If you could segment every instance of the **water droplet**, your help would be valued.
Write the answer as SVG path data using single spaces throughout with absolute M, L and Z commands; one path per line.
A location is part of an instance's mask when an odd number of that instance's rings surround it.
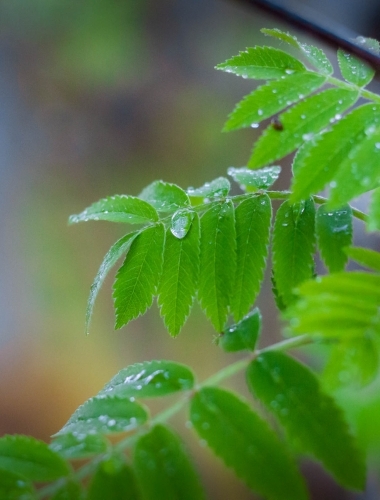
M 110 419 L 107 423 L 108 428 L 109 427 L 112 427 L 116 425 L 116 420 L 114 419 Z
M 208 430 L 210 428 L 210 424 L 207 422 L 203 422 L 201 426 L 203 430 Z
M 313 133 L 306 133 L 308 134 L 303 134 L 302 137 L 303 140 L 306 141 L 310 141 L 313 137 Z
M 263 114 L 263 110 L 262 109 L 258 109 L 257 113 L 258 113 L 259 116 L 262 116 Z
M 336 181 L 331 181 L 329 184 L 329 185 L 331 188 L 335 188 L 337 185 Z
M 289 75 L 294 73 L 295 71 L 291 69 L 287 69 L 286 68 L 285 73 Z
M 259 123 L 251 123 L 251 128 L 258 128 L 259 127 Z
M 187 209 L 181 209 L 173 214 L 171 222 L 171 226 L 170 231 L 176 238 L 180 239 L 184 238 L 187 234 L 191 226 L 195 213 L 194 211 Z

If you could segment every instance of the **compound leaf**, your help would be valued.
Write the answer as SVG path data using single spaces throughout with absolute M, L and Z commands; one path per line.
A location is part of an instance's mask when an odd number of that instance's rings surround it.
M 380 253 L 370 249 L 359 247 L 349 247 L 344 250 L 349 257 L 363 266 L 373 270 L 380 272 Z
M 313 337 L 319 338 L 324 337 L 338 338 L 363 337 L 379 331 L 380 276 L 363 272 L 339 272 L 301 284 L 299 288 L 299 299 L 287 313 L 290 323 L 291 330 L 294 334 L 307 333 Z
M 257 307 L 240 321 L 236 324 L 224 330 L 223 332 L 217 340 L 218 345 L 226 352 L 234 352 L 244 350 L 249 350 L 253 351 L 255 348 L 261 331 L 262 321 L 262 317 L 259 309 Z
M 273 244 L 273 264 L 274 278 L 277 290 L 284 302 L 288 305 L 294 300 L 294 288 L 304 281 L 312 277 L 314 263 L 313 259 L 315 236 L 314 232 L 315 220 L 315 209 L 313 201 L 311 199 L 292 205 L 287 200 L 281 205 L 277 212 L 274 225 Z
M 244 51 L 222 63 L 217 65 L 216 69 L 221 70 L 241 76 L 245 78 L 264 79 L 279 78 L 288 74 L 296 72 L 302 72 L 306 71 L 305 66 L 299 61 L 284 51 L 270 47 L 263 47 L 257 46 L 252 48 L 248 48 Z
M 369 65 L 360 59 L 356 57 L 349 53 L 339 49 L 337 54 L 340 70 L 344 79 L 349 82 L 360 87 L 366 86 L 373 78 L 375 74 L 375 70 Z
M 222 331 L 226 322 L 234 283 L 236 258 L 234 208 L 233 203 L 228 200 L 213 206 L 204 213 L 201 219 L 200 268 L 198 298 L 204 311 L 218 332 Z
M 112 457 L 101 462 L 97 468 L 89 486 L 87 500 L 136 500 L 140 500 L 141 496 L 133 470 L 119 457 Z
M 261 283 L 263 279 L 268 250 L 272 210 L 271 202 L 267 194 L 262 194 L 245 200 L 239 204 L 235 211 L 236 225 L 236 255 L 237 263 L 233 291 L 230 308 L 235 320 L 238 321 L 245 316 L 254 302 L 260 290 Z
M 259 87 L 237 104 L 235 108 L 229 117 L 224 127 L 224 131 L 228 131 L 246 127 L 252 127 L 257 128 L 259 123 L 265 119 L 279 112 L 291 104 L 300 100 L 317 89 L 322 86 L 325 81 L 325 77 L 309 72 L 300 74 L 298 73 L 288 75 L 282 79 L 272 81 Z
M 230 183 L 228 179 L 224 177 L 220 177 L 212 181 L 206 183 L 199 188 L 195 188 L 189 187 L 187 190 L 187 194 L 192 197 L 209 198 L 214 198 L 223 197 L 227 196 L 230 190 Z
M 290 439 L 295 441 L 296 447 L 304 451 L 312 453 L 336 478 L 343 485 L 356 489 L 364 489 L 366 475 L 364 458 L 358 450 L 353 437 L 350 433 L 342 412 L 333 399 L 321 391 L 317 378 L 307 367 L 283 353 L 273 351 L 263 353 L 249 365 L 247 372 L 247 377 L 249 388 L 277 417 L 286 430 Z
M 136 231 L 128 234 L 119 239 L 109 250 L 106 254 L 91 287 L 86 309 L 86 320 L 85 325 L 86 333 L 89 333 L 89 328 L 96 298 L 101 287 L 108 273 L 118 260 L 129 248 L 136 237 L 140 232 Z
M 188 206 L 190 203 L 188 196 L 185 191 L 176 185 L 159 180 L 152 183 L 142 190 L 139 196 L 140 199 L 144 200 L 154 207 L 157 211 L 174 211 L 180 208 Z
M 192 424 L 199 435 L 215 453 L 254 491 L 271 500 L 297 500 L 306 499 L 307 495 L 302 478 L 284 445 L 266 423 L 262 420 L 251 410 L 247 404 L 231 393 L 215 387 L 206 387 L 197 392 L 191 402 L 190 416 Z
M 86 432 L 75 432 L 56 435 L 49 446 L 53 451 L 60 454 L 64 458 L 68 460 L 75 459 L 82 459 L 105 452 L 107 448 L 107 441 L 103 435 L 97 434 L 91 434 Z
M 16 473 L 9 470 L 0 470 L 0 498 L 8 500 L 36 500 L 37 498 L 36 493 L 31 483 L 27 482 L 24 477 Z
M 343 270 L 348 259 L 348 255 L 343 249 L 352 243 L 352 211 L 351 206 L 347 205 L 337 210 L 329 210 L 322 204 L 317 211 L 316 218 L 316 232 L 318 244 L 322 259 L 330 272 L 335 272 Z
M 346 172 L 350 170 L 355 176 L 350 175 L 345 177 L 344 193 L 348 193 L 357 189 L 370 189 L 370 183 L 364 182 L 364 177 L 360 176 L 359 170 L 364 167 L 366 177 L 368 174 L 366 166 L 358 163 L 359 160 L 368 159 L 369 146 L 367 142 L 372 140 L 377 132 L 377 127 L 380 122 L 380 104 L 367 104 L 357 108 L 335 123 L 329 131 L 318 136 L 312 147 L 307 150 L 307 154 L 296 155 L 294 166 L 294 176 L 293 180 L 291 202 L 299 201 L 322 189 L 328 182 L 333 189 L 336 184 L 334 178 L 343 164 Z M 373 154 L 375 151 L 375 143 L 371 142 Z M 374 161 L 369 158 L 371 170 Z M 339 200 L 342 205 L 349 200 Z M 360 179 L 360 186 L 356 186 L 358 182 L 358 175 Z M 364 141 L 364 147 L 360 145 Z M 372 155 L 375 159 L 378 155 Z M 359 157 L 354 160 L 355 155 Z
M 263 133 L 255 144 L 252 155 L 249 162 L 249 167 L 256 168 L 274 161 L 287 155 L 302 145 L 304 141 L 308 141 L 323 128 L 329 125 L 332 120 L 340 118 L 342 112 L 354 104 L 359 95 L 357 91 L 346 90 L 337 88 L 339 89 L 328 89 L 317 94 L 309 97 L 292 107 L 278 117 L 284 129 L 280 132 L 269 126 Z
M 12 472 L 16 471 L 28 480 L 42 482 L 55 480 L 63 476 L 67 476 L 70 472 L 68 464 L 56 453 L 51 450 L 46 443 L 30 437 L 19 435 L 8 436 L 0 437 L 0 470 L 4 470 Z
M 136 402 L 117 395 L 103 395 L 91 398 L 77 409 L 62 429 L 56 435 L 60 435 L 68 433 L 79 434 L 107 434 L 125 432 L 129 431 L 146 422 L 148 418 L 148 414 L 145 408 Z
M 194 384 L 194 376 L 190 369 L 184 365 L 168 361 L 149 361 L 132 365 L 120 371 L 100 392 L 99 395 L 115 394 L 124 397 L 137 397 L 141 398 L 152 397 L 158 397 L 180 391 L 190 390 Z
M 134 453 L 134 464 L 137 476 L 140 482 L 144 498 L 159 500 L 201 500 L 206 498 L 192 463 L 189 458 L 179 437 L 163 425 L 156 425 L 150 432 L 142 436 L 137 442 Z
M 120 328 L 126 324 L 131 320 L 142 314 L 151 306 L 161 273 L 163 257 L 163 250 L 165 233 L 163 224 L 160 223 L 147 228 L 136 236 L 133 241 L 123 264 L 117 272 L 113 288 L 114 290 L 113 294 L 116 313 L 116 323 L 115 328 Z
M 260 189 L 267 189 L 272 186 L 279 176 L 281 171 L 281 166 L 270 166 L 257 170 L 253 170 L 245 167 L 239 168 L 230 167 L 228 170 L 228 174 L 233 178 L 235 182 L 239 183 L 241 188 L 245 191 L 256 191 Z
M 200 234 L 199 219 L 196 213 L 191 228 L 187 234 L 183 239 L 179 239 L 172 235 L 171 229 L 167 231 L 165 242 L 163 269 L 160 283 L 158 289 L 158 303 L 160 307 L 160 312 L 164 320 L 166 326 L 172 336 L 177 336 L 189 314 L 197 288 L 199 267 L 200 243 Z
M 69 224 L 92 220 L 104 220 L 108 221 L 135 224 L 143 224 L 151 222 L 156 222 L 158 219 L 158 215 L 154 207 L 147 202 L 133 196 L 121 195 L 114 195 L 100 200 L 84 210 L 81 214 L 69 216 Z

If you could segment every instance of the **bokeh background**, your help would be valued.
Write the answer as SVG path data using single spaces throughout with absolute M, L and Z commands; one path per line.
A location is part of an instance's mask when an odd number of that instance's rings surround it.
M 103 222 L 68 227 L 67 218 L 103 196 L 122 193 L 137 195 L 144 186 L 158 178 L 184 186 L 197 186 L 224 173 L 229 166 L 244 166 L 257 130 L 221 134 L 222 124 L 236 102 L 253 88 L 254 83 L 213 70 L 215 64 L 256 43 L 269 43 L 258 31 L 263 27 L 293 28 L 233 1 L 211 0 L 88 0 L 59 2 L 52 0 L 13 0 L 0 3 L 0 425 L 0 433 L 24 433 L 46 440 L 62 426 L 77 406 L 97 392 L 120 369 L 132 363 L 152 359 L 170 359 L 192 365 L 201 381 L 232 360 L 212 343 L 214 332 L 197 305 L 181 335 L 173 341 L 164 330 L 155 305 L 146 315 L 115 333 L 111 294 L 112 277 L 106 281 L 98 298 L 90 336 L 84 336 L 84 315 L 89 288 L 106 250 L 126 231 L 119 225 Z M 379 499 L 378 473 L 380 466 L 380 382 L 376 381 L 364 391 L 342 391 L 338 394 L 363 445 L 370 448 L 371 471 L 367 494 L 358 497 L 341 491 L 316 465 L 304 464 L 315 499 Z M 316 8 L 323 22 L 338 23 L 363 35 L 380 38 L 380 9 L 377 1 L 295 0 L 288 2 L 294 8 Z M 175 424 L 195 458 L 211 498 L 220 500 L 251 499 L 255 497 L 192 438 L 183 416 Z M 280 335 L 268 283 L 258 302 L 264 314 L 264 343 L 269 343 Z M 358 228 L 358 240 L 377 246 L 378 240 Z M 320 353 L 305 349 L 304 356 L 316 366 L 320 365 Z M 287 188 L 289 165 L 285 162 L 283 175 L 278 186 Z M 245 391 L 241 377 L 229 383 Z M 306 40 L 307 35 L 292 31 Z

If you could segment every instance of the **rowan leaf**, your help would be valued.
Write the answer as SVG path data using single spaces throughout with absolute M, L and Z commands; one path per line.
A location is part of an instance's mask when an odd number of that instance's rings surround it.
M 297 73 L 288 75 L 281 79 L 273 81 L 259 87 L 240 101 L 230 115 L 224 127 L 224 131 L 228 131 L 248 127 L 257 128 L 259 123 L 265 119 L 272 116 L 286 108 L 288 106 L 302 99 L 323 85 L 325 81 L 325 77 L 309 72 Z
M 142 499 L 133 469 L 126 464 L 122 458 L 118 457 L 110 457 L 99 464 L 90 483 L 88 493 L 87 500 L 138 500 Z
M 365 485 L 366 470 L 364 458 L 357 448 L 355 441 L 349 430 L 341 410 L 330 396 L 323 393 L 315 376 L 308 368 L 292 358 L 280 352 L 269 351 L 262 354 L 248 366 L 247 379 L 249 388 L 266 407 L 274 413 L 285 429 L 289 438 L 295 442 L 296 448 L 310 453 L 320 460 L 341 484 L 356 489 L 362 490 Z
M 57 436 L 68 433 L 76 435 L 81 434 L 109 434 L 129 431 L 145 423 L 148 418 L 147 410 L 135 401 L 131 401 L 125 397 L 111 394 L 102 394 L 102 395 L 91 398 L 78 408 L 60 431 L 56 434 Z
M 165 212 L 177 210 L 177 209 L 188 206 L 190 203 L 188 196 L 185 191 L 176 185 L 159 180 L 152 183 L 142 190 L 139 196 L 140 199 L 144 200 L 154 207 L 156 210 Z
M 139 233 L 139 231 L 135 231 L 124 236 L 117 241 L 109 250 L 106 254 L 91 287 L 86 309 L 86 316 L 85 329 L 87 334 L 89 333 L 89 329 L 94 307 L 95 301 L 102 285 L 111 268 L 115 265 L 118 260 L 129 248 L 136 237 Z
M 249 167 L 255 168 L 268 164 L 285 156 L 301 146 L 303 142 L 308 141 L 316 134 L 329 125 L 331 121 L 341 118 L 341 113 L 354 104 L 359 96 L 358 92 L 354 91 L 337 88 L 338 89 L 328 89 L 304 99 L 283 113 L 278 118 L 284 128 L 280 133 L 270 126 L 266 129 L 255 144 L 252 155 L 249 161 Z
M 270 47 L 266 47 L 254 46 L 256 47 L 246 49 L 246 51 L 242 51 L 237 55 L 216 66 L 216 69 L 235 74 L 244 78 L 263 79 L 279 78 L 288 74 L 295 72 L 303 72 L 307 70 L 302 63 L 292 56 L 281 50 Z
M 236 259 L 234 208 L 232 201 L 227 201 L 216 204 L 206 211 L 201 218 L 200 270 L 198 298 L 203 309 L 217 331 L 221 332 L 225 326 L 234 283 Z
M 244 350 L 254 351 L 261 332 L 262 318 L 259 308 L 256 308 L 248 314 L 239 322 L 225 329 L 217 339 L 217 343 L 225 352 L 234 352 Z
M 198 215 L 194 213 L 194 218 L 191 228 L 184 238 L 179 239 L 172 235 L 172 228 L 167 231 L 165 242 L 163 269 L 160 283 L 158 289 L 158 303 L 161 315 L 164 319 L 165 325 L 172 336 L 178 335 L 190 312 L 197 289 L 199 269 L 200 247 L 200 228 Z
M 348 256 L 344 249 L 352 243 L 352 236 L 353 232 L 352 223 L 352 211 L 351 206 L 347 205 L 337 210 L 330 210 L 322 204 L 317 211 L 316 218 L 316 232 L 318 245 L 321 256 L 326 266 L 330 272 L 342 271 L 344 268 L 348 259 Z
M 340 70 L 344 79 L 349 82 L 360 87 L 363 87 L 370 83 L 373 78 L 375 74 L 375 70 L 371 66 L 360 59 L 349 53 L 339 49 L 337 54 Z
M 23 476 L 15 472 L 8 470 L 0 470 L 0 498 L 7 500 L 36 500 L 37 496 L 35 490 L 30 482 L 25 480 Z
M 49 446 L 50 449 L 59 454 L 64 458 L 68 460 L 77 459 L 82 459 L 103 453 L 107 448 L 107 441 L 103 435 L 87 433 L 87 429 L 86 432 L 75 431 L 71 433 L 60 434 L 55 436 Z
M 344 198 L 353 189 L 354 195 L 356 190 L 370 189 L 370 183 L 364 182 L 365 177 L 369 175 L 367 170 L 373 168 L 373 157 L 377 158 L 376 154 L 368 157 L 370 149 L 375 154 L 375 145 L 374 138 L 380 123 L 380 104 L 366 104 L 357 108 L 332 125 L 330 130 L 318 136 L 313 146 L 307 150 L 307 154 L 296 155 L 294 166 L 294 175 L 292 187 L 293 194 L 290 199 L 291 202 L 299 201 L 324 188 L 329 183 L 332 188 L 337 187 L 336 176 L 343 165 L 345 172 L 350 171 L 350 177 L 345 177 Z M 363 164 L 359 164 L 359 160 L 369 159 L 370 164 L 368 168 Z M 348 199 L 339 199 L 342 206 Z M 360 168 L 364 169 L 364 175 L 359 173 Z M 335 195 L 334 204 L 339 204 Z M 339 182 L 340 186 L 343 189 L 343 183 Z M 368 141 L 372 141 L 369 146 Z
M 197 433 L 218 456 L 254 491 L 271 500 L 303 500 L 308 498 L 303 480 L 285 446 L 267 424 L 254 413 L 247 404 L 232 393 L 215 387 L 205 387 L 195 394 L 191 402 L 190 419 Z
M 272 211 L 271 203 L 267 194 L 263 194 L 246 199 L 238 205 L 235 211 L 236 229 L 236 260 L 237 264 L 230 308 L 235 320 L 238 321 L 245 316 L 256 299 L 260 289 L 264 274 L 268 251 Z
M 136 197 L 124 195 L 114 195 L 100 200 L 84 210 L 81 214 L 69 216 L 69 224 L 92 220 L 104 220 L 108 221 L 135 224 L 145 224 L 151 222 L 156 222 L 158 219 L 158 215 L 154 207 L 150 204 Z
M 153 298 L 160 278 L 163 258 L 163 250 L 165 235 L 163 224 L 160 223 L 147 228 L 135 237 L 128 252 L 125 260 L 123 264 L 117 272 L 113 288 L 113 293 L 116 315 L 116 323 L 115 328 L 120 328 L 133 319 L 144 313 L 152 304 Z
M 159 500 L 201 500 L 206 498 L 195 470 L 179 437 L 166 427 L 162 425 L 156 425 L 150 432 L 144 435 L 138 440 L 134 452 L 134 465 L 143 493 L 143 498 Z
M 361 265 L 370 269 L 380 272 L 380 253 L 376 251 L 370 249 L 359 247 L 349 247 L 344 249 L 345 253 L 352 259 Z
M 274 225 L 273 242 L 273 264 L 274 278 L 278 292 L 286 305 L 289 305 L 294 299 L 294 288 L 306 280 L 312 277 L 314 266 L 313 256 L 315 243 L 315 235 L 314 231 L 315 221 L 315 209 L 313 201 L 310 199 L 293 205 L 286 201 L 281 205 L 277 212 Z
M 21 475 L 27 480 L 40 482 L 51 481 L 69 475 L 70 471 L 68 464 L 56 453 L 51 450 L 46 443 L 30 437 L 19 435 L 8 435 L 0 438 L 0 471 L 3 470 L 13 472 L 17 471 Z
M 224 177 L 220 177 L 218 178 L 206 183 L 202 186 L 198 188 L 194 188 L 190 187 L 187 189 L 187 193 L 190 197 L 201 198 L 217 198 L 226 197 L 230 190 L 230 183 L 228 179 Z
M 235 182 L 239 183 L 241 188 L 245 191 L 249 191 L 253 192 L 262 189 L 267 189 L 272 186 L 279 176 L 281 171 L 281 166 L 270 166 L 257 170 L 253 170 L 245 167 L 239 168 L 230 167 L 228 170 L 228 175 L 232 177 Z
M 361 272 L 339 272 L 301 284 L 298 291 L 299 298 L 287 312 L 287 316 L 290 320 L 290 329 L 293 334 L 307 333 L 314 338 L 331 338 L 338 339 L 343 338 L 347 339 L 351 337 L 362 338 L 367 335 L 371 335 L 380 331 L 380 316 L 379 312 L 380 296 L 380 275 Z
M 122 370 L 106 384 L 104 388 L 99 392 L 99 396 L 114 394 L 123 397 L 136 398 L 159 397 L 180 391 L 190 390 L 194 384 L 194 376 L 191 370 L 187 366 L 169 361 L 148 361 L 146 362 L 133 364 Z

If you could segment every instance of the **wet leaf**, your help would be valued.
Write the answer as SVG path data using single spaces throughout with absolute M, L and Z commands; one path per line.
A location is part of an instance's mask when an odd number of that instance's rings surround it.
M 188 206 L 190 202 L 187 194 L 177 185 L 161 181 L 155 181 L 141 191 L 139 198 L 144 200 L 154 207 L 157 211 L 172 211 Z
M 267 189 L 272 186 L 279 176 L 281 171 L 281 166 L 269 166 L 271 167 L 266 167 L 259 170 L 253 170 L 245 167 L 239 168 L 230 167 L 228 170 L 228 175 L 232 177 L 234 181 L 240 184 L 243 190 L 248 191 L 256 191 L 260 189 Z
M 230 183 L 228 179 L 224 177 L 220 177 L 212 181 L 206 183 L 199 188 L 193 188 L 191 187 L 187 189 L 187 194 L 192 197 L 199 198 L 197 197 L 206 198 L 222 198 L 227 196 L 230 190 Z
M 48 447 L 57 453 L 58 453 L 67 460 L 76 459 L 82 459 L 105 452 L 107 448 L 107 442 L 104 436 L 99 434 L 92 434 L 88 429 L 84 429 L 82 431 L 75 431 L 74 428 L 72 433 L 67 432 L 67 433 L 56 435 Z
M 226 328 L 218 339 L 217 343 L 225 352 L 232 352 L 244 350 L 249 350 L 253 351 L 255 348 L 261 331 L 262 321 L 262 317 L 259 309 L 255 308 L 254 310 L 245 316 L 242 320 L 228 328 Z
M 371 66 L 360 59 L 356 57 L 349 53 L 339 49 L 337 54 L 339 66 L 343 77 L 347 81 L 351 83 L 360 87 L 366 86 L 373 78 L 375 74 L 375 70 Z
M 17 473 L 9 470 L 0 470 L 0 498 L 7 500 L 36 500 L 37 498 L 36 493 L 31 483 Z

